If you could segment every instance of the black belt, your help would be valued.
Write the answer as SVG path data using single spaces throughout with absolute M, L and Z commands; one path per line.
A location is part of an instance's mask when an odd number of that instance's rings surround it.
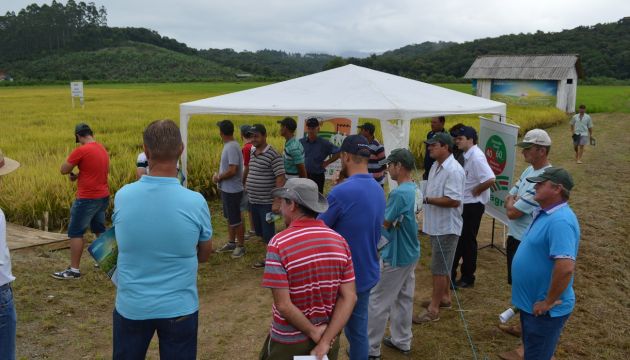
M 0 291 L 8 290 L 11 289 L 11 284 L 10 282 L 5 284 L 4 284 L 0 286 Z
M 299 173 L 290 173 L 286 172 L 285 175 L 289 175 L 294 176 L 299 175 Z

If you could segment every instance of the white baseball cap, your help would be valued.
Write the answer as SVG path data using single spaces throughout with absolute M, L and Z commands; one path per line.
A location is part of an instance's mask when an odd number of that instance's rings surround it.
M 526 133 L 521 142 L 520 142 L 515 145 L 524 148 L 528 148 L 534 145 L 547 146 L 551 146 L 551 139 L 546 131 L 539 129 L 532 129 Z
M 5 175 L 19 168 L 20 164 L 16 161 L 12 159 L 8 158 L 4 156 L 1 150 L 0 151 L 0 175 Z

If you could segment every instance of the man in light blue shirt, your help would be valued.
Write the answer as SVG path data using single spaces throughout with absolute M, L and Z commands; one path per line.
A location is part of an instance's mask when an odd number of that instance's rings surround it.
M 400 148 L 393 150 L 386 159 L 387 168 L 393 180 L 397 181 L 399 186 L 390 192 L 385 210 L 380 252 L 381 256 L 380 280 L 375 287 L 371 290 L 368 311 L 368 334 L 370 346 L 369 353 L 370 358 L 378 358 L 381 354 L 380 348 L 381 340 L 387 346 L 405 354 L 410 352 L 413 335 L 412 330 L 413 302 L 415 283 L 414 271 L 420 255 L 420 245 L 418 239 L 418 226 L 415 216 L 415 202 L 416 186 L 411 177 L 412 172 L 415 168 L 415 159 L 409 150 Z M 391 336 L 383 338 L 388 318 Z
M 534 198 L 541 206 L 535 212 L 533 222 L 527 231 L 516 253 L 512 266 L 513 279 L 512 294 L 512 302 L 520 311 L 524 349 L 524 359 L 550 359 L 553 355 L 562 330 L 575 305 L 575 295 L 572 287 L 580 235 L 580 229 L 576 216 L 567 203 L 573 185 L 573 180 L 567 171 L 561 168 L 547 167 L 541 175 L 527 178 L 529 182 L 535 183 L 536 194 Z
M 133 359 L 144 358 L 153 334 L 157 331 L 160 344 L 160 357 L 164 359 L 196 359 L 198 312 L 197 273 L 198 263 L 207 261 L 212 248 L 210 239 L 212 234 L 209 209 L 202 195 L 182 187 L 177 178 L 177 160 L 183 150 L 183 145 L 178 127 L 172 120 L 159 120 L 150 124 L 144 131 L 144 147 L 151 169 L 151 174 L 143 176 L 139 181 L 125 186 L 116 193 L 113 223 L 119 250 L 117 268 L 118 279 L 115 309 L 113 313 L 113 359 Z

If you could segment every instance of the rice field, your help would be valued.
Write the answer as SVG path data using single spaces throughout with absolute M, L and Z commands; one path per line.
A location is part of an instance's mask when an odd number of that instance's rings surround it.
M 125 184 L 135 180 L 135 160 L 142 147 L 142 131 L 152 120 L 168 118 L 178 120 L 180 103 L 265 85 L 261 83 L 180 83 L 176 84 L 115 84 L 85 85 L 85 108 L 72 108 L 69 86 L 0 87 L 0 147 L 6 155 L 19 161 L 23 165 L 18 171 L 1 179 L 0 205 L 10 222 L 35 227 L 45 211 L 49 212 L 50 229 L 63 231 L 69 219 L 69 209 L 75 194 L 75 185 L 59 173 L 60 166 L 75 146 L 73 132 L 75 123 L 86 122 L 91 126 L 98 141 L 104 144 L 110 155 L 111 163 L 109 184 L 112 194 Z M 215 123 L 224 116 L 195 116 L 190 123 L 189 140 L 189 187 L 200 192 L 210 200 L 216 199 L 216 188 L 211 181 L 211 175 L 218 167 L 221 143 Z M 548 127 L 567 120 L 567 115 L 553 108 L 528 108 L 508 106 L 508 121 L 521 126 L 521 133 L 535 127 Z M 268 142 L 277 148 L 283 149 L 284 139 L 279 136 L 279 129 L 274 117 L 232 116 L 236 125 L 259 122 L 266 124 L 268 131 Z M 420 162 L 422 155 L 422 142 L 430 128 L 428 118 L 412 122 L 410 147 Z M 447 117 L 447 128 L 459 122 L 478 127 L 477 116 Z M 465 84 L 446 85 L 462 92 L 470 92 L 470 86 Z M 377 121 L 377 139 L 382 139 Z

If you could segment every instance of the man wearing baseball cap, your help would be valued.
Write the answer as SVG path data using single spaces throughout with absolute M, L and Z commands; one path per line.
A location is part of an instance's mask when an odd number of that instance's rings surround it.
M 315 217 L 328 209 L 328 202 L 318 191 L 317 186 L 311 179 L 292 178 L 287 180 L 284 186 L 273 190 L 272 195 L 281 201 L 280 210 L 287 228 L 274 236 L 268 244 L 262 286 L 271 289 L 274 301 L 272 327 L 261 352 L 261 359 L 291 359 L 297 355 L 316 355 L 320 358 L 327 354 L 329 359 L 337 359 L 339 344 L 339 334 L 347 321 L 357 300 L 355 286 L 353 264 L 350 249 L 345 239 Z
M 52 274 L 53 278 L 64 280 L 80 278 L 80 262 L 84 246 L 84 234 L 89 226 L 97 237 L 106 230 L 105 225 L 105 213 L 109 204 L 109 190 L 108 186 L 109 158 L 107 151 L 102 144 L 96 142 L 92 129 L 86 123 L 80 123 L 75 126 L 75 141 L 81 145 L 74 149 L 68 158 L 61 166 L 60 173 L 69 176 L 70 181 L 77 181 L 77 195 L 70 212 L 70 221 L 68 227 L 68 236 L 70 240 L 70 247 L 71 257 L 70 266 L 64 270 Z M 73 171 L 76 166 L 80 170 L 76 175 Z
M 506 214 L 509 220 L 506 246 L 507 268 L 507 283 L 512 285 L 512 262 L 526 230 L 533 220 L 532 214 L 539 205 L 534 198 L 535 193 L 534 184 L 525 180 L 529 177 L 537 176 L 551 166 L 548 157 L 552 142 L 547 132 L 541 129 L 532 129 L 526 133 L 521 142 L 516 145 L 520 148 L 525 162 L 530 164 L 523 172 L 514 186 L 510 189 L 509 194 L 505 199 Z M 521 327 L 519 322 L 515 324 L 499 324 L 498 327 L 503 331 L 517 337 L 521 337 Z M 522 358 L 523 350 L 522 346 L 516 349 L 500 354 L 500 358 L 509 359 Z
M 374 179 L 382 186 L 384 185 L 386 165 L 385 162 L 385 153 L 384 146 L 378 142 L 374 136 L 375 130 L 375 126 L 371 123 L 367 122 L 357 127 L 360 129 L 360 134 L 364 136 L 368 141 L 371 153 L 368 165 L 368 172 L 373 175 Z
M 265 126 L 261 124 L 253 124 L 248 131 L 252 140 L 251 142 L 255 149 L 251 154 L 250 162 L 245 174 L 246 189 L 248 194 L 253 223 L 256 234 L 261 237 L 264 242 L 268 244 L 275 233 L 275 223 L 266 221 L 266 215 L 271 212 L 278 213 L 280 209 L 280 200 L 272 197 L 271 192 L 274 188 L 283 186 L 286 181 L 283 160 L 281 156 L 271 145 L 267 144 L 267 132 Z M 253 264 L 252 268 L 264 268 L 264 259 Z
M 11 261 L 6 239 L 6 218 L 1 208 L 0 210 L 0 318 L 2 325 L 0 328 L 0 359 L 15 359 L 16 337 L 16 325 L 17 319 L 13 297 L 13 292 L 11 284 L 15 279 L 11 270 Z M 16 170 L 21 165 L 16 161 L 4 156 L 0 149 L 0 176 L 6 175 Z
M 412 173 L 415 168 L 415 160 L 411 152 L 407 149 L 400 148 L 392 150 L 386 161 L 388 171 L 393 180 L 398 181 L 398 186 L 389 193 L 386 206 L 383 225 L 381 232 L 384 238 L 381 242 L 380 256 L 381 260 L 380 280 L 370 293 L 370 297 L 368 313 L 368 333 L 370 345 L 369 354 L 370 358 L 379 358 L 381 354 L 381 341 L 387 346 L 405 354 L 410 352 L 413 335 L 412 330 L 413 304 L 415 281 L 414 271 L 420 255 L 420 245 L 418 239 L 418 226 L 415 215 L 415 204 L 416 186 L 412 178 Z M 389 319 L 390 336 L 383 338 L 388 320 Z
M 580 236 L 580 228 L 576 216 L 568 204 L 570 193 L 574 185 L 572 178 L 564 168 L 548 167 L 539 176 L 527 177 L 527 181 L 535 184 L 535 200 L 541 205 L 534 212 L 532 221 L 515 255 L 512 266 L 512 302 L 520 311 L 525 359 L 548 359 L 552 357 L 564 325 L 573 310 L 576 298 L 572 287 Z
M 280 135 L 286 139 L 283 156 L 286 179 L 297 177 L 306 178 L 307 174 L 305 166 L 304 149 L 301 143 L 295 137 L 295 131 L 297 128 L 297 123 L 292 117 L 287 117 L 282 120 L 277 122 L 280 126 Z
M 332 163 L 336 161 L 339 157 L 339 148 L 335 146 L 329 141 L 318 136 L 320 128 L 320 124 L 318 118 L 312 117 L 306 119 L 306 136 L 299 140 L 302 145 L 305 153 L 305 162 L 307 177 L 317 183 L 320 194 L 324 192 L 325 176 L 326 168 Z
M 328 199 L 329 206 L 328 210 L 319 216 L 328 226 L 340 234 L 347 240 L 353 255 L 354 270 L 356 278 L 357 295 L 358 299 L 351 316 L 345 328 L 345 334 L 350 346 L 349 352 L 351 360 L 364 360 L 368 358 L 369 343 L 367 334 L 368 330 L 368 308 L 370 291 L 378 282 L 380 274 L 377 246 L 381 236 L 381 228 L 384 220 L 385 200 L 383 190 L 368 171 L 368 163 L 371 153 L 367 139 L 361 135 L 349 135 L 344 140 L 341 146 L 341 155 L 342 171 L 346 178 L 343 182 L 335 186 L 329 194 Z
M 424 142 L 428 145 L 429 154 L 435 161 L 430 169 L 425 192 L 423 232 L 429 235 L 432 250 L 431 269 L 433 281 L 433 287 L 431 299 L 422 303 L 427 306 L 423 312 L 413 318 L 414 323 L 420 324 L 438 321 L 440 308 L 446 308 L 451 307 L 451 299 L 449 283 L 453 261 L 458 241 L 462 228 L 463 197 L 465 177 L 464 170 L 452 155 L 453 140 L 449 133 L 440 132 Z

